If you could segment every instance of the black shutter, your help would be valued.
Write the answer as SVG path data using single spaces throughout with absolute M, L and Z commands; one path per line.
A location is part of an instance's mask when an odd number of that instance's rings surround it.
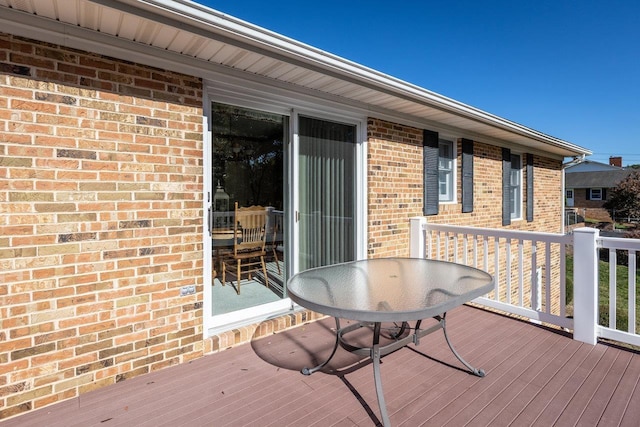
M 591 200 L 591 193 L 590 188 L 586 188 L 585 191 L 586 191 L 585 198 L 587 200 Z
M 502 226 L 510 225 L 511 221 L 510 203 L 511 191 L 510 174 L 511 176 L 511 156 L 510 149 L 506 148 L 502 148 Z
M 606 200 L 606 188 L 602 188 L 602 200 Z
M 534 175 L 533 154 L 526 154 L 526 165 L 527 187 L 527 221 L 531 223 L 534 219 Z
M 438 173 L 438 158 L 439 154 L 438 141 L 438 133 L 433 131 L 423 130 L 423 183 L 424 201 L 423 212 L 425 216 L 438 214 L 439 204 Z
M 464 213 L 473 212 L 473 157 L 473 140 L 462 139 L 462 212 Z

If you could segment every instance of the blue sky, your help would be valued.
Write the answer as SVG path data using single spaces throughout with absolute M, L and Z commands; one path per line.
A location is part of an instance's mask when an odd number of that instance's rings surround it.
M 245 0 L 196 0 L 212 8 L 478 108 L 589 149 L 595 153 L 589 159 L 607 163 L 609 156 L 622 156 L 624 165 L 640 163 L 640 2 L 636 0 L 540 0 L 436 1 L 325 0 L 321 2 Z

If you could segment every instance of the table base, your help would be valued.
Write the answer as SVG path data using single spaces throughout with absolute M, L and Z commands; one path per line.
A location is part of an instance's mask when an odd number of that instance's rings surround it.
M 417 321 L 412 333 L 403 337 L 406 330 L 410 329 L 409 322 L 402 322 L 398 331 L 391 336 L 395 341 L 384 345 L 380 345 L 381 322 L 360 322 L 341 328 L 339 318 L 335 318 L 336 326 L 336 340 L 330 356 L 322 363 L 312 368 L 304 368 L 300 371 L 305 375 L 309 375 L 323 368 L 329 363 L 336 353 L 338 346 L 341 346 L 347 350 L 356 354 L 371 357 L 373 364 L 374 378 L 376 393 L 383 425 L 390 426 L 381 380 L 380 367 L 380 358 L 412 343 L 417 346 L 421 338 L 438 330 L 442 329 L 449 348 L 459 361 L 467 368 L 469 372 L 479 377 L 485 377 L 485 370 L 475 368 L 462 358 L 455 349 L 449 339 L 446 329 L 446 312 L 440 316 L 433 317 L 438 323 L 425 329 L 421 329 L 422 320 Z M 343 339 L 344 335 L 364 327 L 373 327 L 373 341 L 371 347 L 357 347 L 348 343 Z

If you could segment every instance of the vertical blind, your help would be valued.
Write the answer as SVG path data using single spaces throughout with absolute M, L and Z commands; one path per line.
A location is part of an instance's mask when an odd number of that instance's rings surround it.
M 300 213 L 299 226 L 299 263 L 300 271 L 315 267 L 355 260 L 355 197 L 356 126 L 299 116 L 299 209 Z

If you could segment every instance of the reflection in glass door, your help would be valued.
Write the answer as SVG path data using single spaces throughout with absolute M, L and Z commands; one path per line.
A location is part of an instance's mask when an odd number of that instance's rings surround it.
M 285 297 L 285 235 L 284 188 L 286 139 L 289 134 L 289 120 L 286 116 L 244 108 L 215 103 L 212 106 L 213 143 L 212 150 L 212 180 L 214 188 L 210 225 L 211 229 L 213 262 L 212 315 L 219 315 L 277 301 Z
M 355 260 L 356 154 L 356 145 L 357 126 L 300 116 L 298 122 L 299 147 L 298 152 L 298 202 L 297 229 L 299 234 L 298 243 L 298 270 L 302 271 L 310 268 Z

